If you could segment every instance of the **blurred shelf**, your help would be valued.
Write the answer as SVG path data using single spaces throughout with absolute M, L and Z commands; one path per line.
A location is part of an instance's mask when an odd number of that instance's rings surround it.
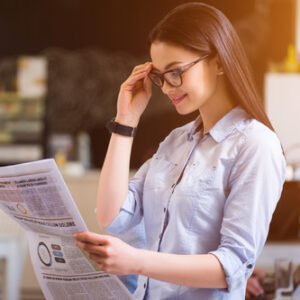
M 44 157 L 45 149 L 45 102 L 44 97 L 23 97 L 13 92 L 0 92 L 0 165 L 12 164 L 41 159 Z
M 24 101 L 31 102 L 36 102 L 40 101 L 44 99 L 44 97 L 26 97 L 22 96 L 17 93 L 13 92 L 0 92 L 0 102 L 16 102 L 14 101 L 20 102 Z
M 32 145 L 25 144 L 21 144 L 1 145 L 0 143 L 0 163 L 2 164 L 6 163 L 7 164 L 19 163 L 27 161 L 31 161 L 38 160 L 43 158 L 43 152 L 42 145 L 36 144 L 30 144 Z

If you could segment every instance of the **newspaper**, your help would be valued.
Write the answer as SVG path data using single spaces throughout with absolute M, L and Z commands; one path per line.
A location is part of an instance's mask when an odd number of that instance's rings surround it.
M 88 230 L 53 159 L 47 159 L 38 161 L 0 168 L 0 208 L 25 229 L 29 243 L 29 251 L 37 279 L 47 300 L 62 300 L 72 299 L 99 300 L 114 299 L 121 300 L 133 299 L 130 293 L 117 277 L 99 270 L 75 244 L 72 234 Z

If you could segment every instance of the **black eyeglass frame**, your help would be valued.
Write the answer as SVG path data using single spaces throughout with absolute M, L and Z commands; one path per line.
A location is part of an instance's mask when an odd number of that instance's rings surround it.
M 210 56 L 207 54 L 190 63 L 184 66 L 166 71 L 162 73 L 159 73 L 150 71 L 148 75 L 148 76 L 152 82 L 152 83 L 161 88 L 163 87 L 165 80 L 170 86 L 175 87 L 179 87 L 181 86 L 183 82 L 182 78 L 182 74 L 196 64 Z M 165 78 L 165 74 L 170 73 L 172 72 L 176 72 L 178 75 L 180 79 L 180 83 L 179 85 L 175 85 L 171 83 Z M 151 74 L 155 74 L 160 80 L 161 84 L 157 84 L 151 77 Z

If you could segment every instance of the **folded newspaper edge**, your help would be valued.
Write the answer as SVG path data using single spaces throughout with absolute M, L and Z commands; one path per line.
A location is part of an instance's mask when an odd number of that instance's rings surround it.
M 29 243 L 29 250 L 35 273 L 45 297 L 47 300 L 80 299 L 98 300 L 115 299 L 129 300 L 133 298 L 127 289 L 116 276 L 99 271 L 96 267 L 76 245 L 72 235 L 76 232 L 88 231 L 88 230 L 57 166 L 53 159 L 46 159 L 10 166 L 0 167 L 0 209 L 25 229 Z

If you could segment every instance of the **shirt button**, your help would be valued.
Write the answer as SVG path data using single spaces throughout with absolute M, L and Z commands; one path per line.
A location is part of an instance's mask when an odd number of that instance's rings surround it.
M 144 287 L 145 289 L 147 285 L 145 284 L 147 283 L 144 283 Z
M 254 266 L 251 264 L 250 264 L 246 266 L 248 267 L 246 268 L 250 269 Z
M 163 209 L 164 213 L 166 212 L 166 208 Z

